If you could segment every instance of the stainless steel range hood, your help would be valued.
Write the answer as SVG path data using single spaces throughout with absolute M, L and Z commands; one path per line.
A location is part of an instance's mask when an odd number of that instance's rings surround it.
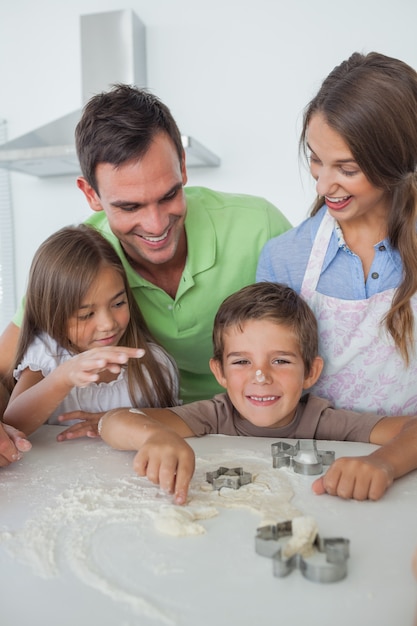
M 83 105 L 95 94 L 107 90 L 115 83 L 127 83 L 143 87 L 147 86 L 146 65 L 146 27 L 131 9 L 80 16 L 82 73 L 82 89 Z M 80 170 L 74 142 L 74 131 L 82 113 L 81 108 L 31 132 L 0 145 L 0 167 L 41 177 L 69 175 L 78 175 Z M 182 138 L 188 167 L 207 166 L 211 167 L 220 165 L 220 159 L 193 138 L 184 134 Z

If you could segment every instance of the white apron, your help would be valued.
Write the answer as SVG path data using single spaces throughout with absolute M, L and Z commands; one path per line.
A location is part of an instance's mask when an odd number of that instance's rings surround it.
M 384 415 L 417 415 L 417 353 L 411 355 L 411 365 L 407 368 L 384 324 L 379 323 L 390 308 L 395 289 L 390 289 L 364 300 L 344 300 L 320 294 L 316 290 L 325 256 L 335 224 L 334 218 L 327 212 L 323 219 L 315 239 L 308 263 L 301 290 L 301 294 L 311 307 L 318 319 L 319 333 L 319 351 L 325 362 L 323 373 L 311 392 L 334 402 L 336 407 L 363 412 L 368 411 Z M 414 316 L 417 321 L 417 298 L 415 294 L 411 302 Z

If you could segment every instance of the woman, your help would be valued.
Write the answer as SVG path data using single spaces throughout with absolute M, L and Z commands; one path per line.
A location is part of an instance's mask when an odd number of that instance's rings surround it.
M 303 295 L 317 315 L 320 332 L 320 350 L 325 362 L 325 369 L 313 392 L 334 401 L 336 406 L 359 411 L 375 411 L 388 415 L 417 413 L 417 366 L 415 316 L 417 309 L 417 244 L 416 227 L 417 205 L 417 73 L 404 62 L 377 53 L 355 54 L 333 70 L 305 110 L 300 145 L 310 161 L 310 171 L 316 182 L 317 197 L 309 218 L 296 228 L 266 244 L 259 260 L 257 279 L 287 283 Z

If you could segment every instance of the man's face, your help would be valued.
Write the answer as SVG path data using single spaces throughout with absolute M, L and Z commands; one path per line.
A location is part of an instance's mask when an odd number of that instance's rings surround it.
M 108 163 L 100 163 L 96 169 L 98 195 L 83 178 L 78 179 L 78 184 L 86 196 L 91 208 L 96 211 L 104 210 L 108 219 L 110 228 L 119 240 L 124 250 L 138 269 L 156 265 L 185 262 L 186 246 L 184 223 L 186 211 L 186 202 L 183 187 L 187 180 L 184 160 L 182 166 L 172 140 L 162 131 L 154 139 L 145 155 L 138 160 L 129 162 L 118 167 Z

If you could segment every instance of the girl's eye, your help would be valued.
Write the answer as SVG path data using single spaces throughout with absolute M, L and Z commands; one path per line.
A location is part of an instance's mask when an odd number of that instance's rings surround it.
M 90 312 L 88 313 L 83 315 L 79 315 L 78 318 L 78 320 L 83 321 L 85 321 L 89 319 L 93 314 L 94 313 Z
M 121 300 L 117 302 L 113 305 L 117 308 L 121 307 L 127 304 L 127 301 L 125 300 Z

